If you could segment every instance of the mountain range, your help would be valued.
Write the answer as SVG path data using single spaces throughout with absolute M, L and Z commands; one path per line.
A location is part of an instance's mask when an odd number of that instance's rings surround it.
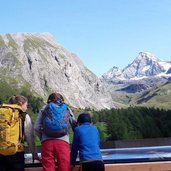
M 160 59 L 149 52 L 140 52 L 133 62 L 127 66 L 125 68 L 121 69 L 115 66 L 109 70 L 109 71 L 102 75 L 100 79 L 104 82 L 107 88 L 113 96 L 114 101 L 118 102 L 118 98 L 115 96 L 120 96 L 119 98 L 121 102 L 126 101 L 130 104 L 133 105 L 143 104 L 148 105 L 149 101 L 152 99 L 158 98 L 157 95 L 160 96 L 165 95 L 165 96 L 169 95 L 168 102 L 169 104 L 171 99 L 171 87 L 170 89 L 171 81 L 170 83 L 171 77 L 171 61 L 165 61 Z M 162 101 L 159 101 L 159 104 L 153 104 L 150 106 L 157 106 L 161 105 Z M 156 92 L 152 94 L 150 92 Z M 164 91 L 166 93 L 161 93 Z M 168 88 L 166 91 L 166 87 Z M 163 86 L 164 90 L 162 88 Z M 125 98 L 120 98 L 123 97 Z
M 27 87 L 31 93 L 32 93 L 36 96 L 42 97 L 46 101 L 48 95 L 53 92 L 58 92 L 62 94 L 68 104 L 76 108 L 90 108 L 100 110 L 98 109 L 110 108 L 115 107 L 113 103 L 111 95 L 103 84 L 101 80 L 84 65 L 78 56 L 69 51 L 56 42 L 53 36 L 49 33 L 16 33 L 12 34 L 0 34 L 0 75 L 1 85 L 3 81 L 4 82 L 11 86 L 11 89 L 23 87 Z
M 119 67 L 114 67 L 107 72 L 107 73 L 102 76 L 102 78 L 109 80 L 138 80 L 143 79 L 149 77 L 161 77 L 163 76 L 170 77 L 171 65 L 171 61 L 164 61 L 158 58 L 152 54 L 148 52 L 140 52 L 136 59 L 133 62 L 123 69 L 117 68 Z
M 85 66 L 77 55 L 69 51 L 56 42 L 55 38 L 49 33 L 16 33 L 12 34 L 0 34 L 0 87 L 7 86 L 14 90 L 17 88 L 23 88 L 23 87 L 35 96 L 43 98 L 45 102 L 48 95 L 53 92 L 58 92 L 62 94 L 69 105 L 76 108 L 89 108 L 97 110 L 121 107 L 126 107 L 130 105 L 159 106 L 166 108 L 170 107 L 171 95 L 171 61 L 165 61 L 160 59 L 151 53 L 149 52 L 140 52 L 133 62 L 124 68 L 122 69 L 115 66 L 105 73 L 99 78 Z M 1 96 L 5 92 L 5 88 L 0 93 Z

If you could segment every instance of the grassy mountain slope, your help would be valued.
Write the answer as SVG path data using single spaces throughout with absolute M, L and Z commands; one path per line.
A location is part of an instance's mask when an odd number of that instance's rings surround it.
M 171 83 L 167 82 L 169 83 L 165 83 L 165 84 L 155 88 L 150 89 L 150 90 L 143 93 L 139 96 L 138 95 L 136 102 L 137 100 L 138 105 L 142 104 L 142 105 L 151 107 L 155 107 L 167 109 L 171 109 Z
M 153 87 L 152 88 L 139 93 L 126 93 L 124 94 L 116 93 L 112 95 L 114 102 L 116 102 L 121 109 L 121 107 L 136 106 L 142 106 L 160 108 L 167 109 L 171 109 L 171 83 L 169 82 L 159 86 Z

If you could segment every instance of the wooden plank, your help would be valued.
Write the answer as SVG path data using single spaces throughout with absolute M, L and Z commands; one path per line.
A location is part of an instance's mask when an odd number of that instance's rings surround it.
M 120 164 L 109 164 L 105 165 L 105 170 L 108 171 L 171 171 L 171 163 L 170 161 L 168 162 L 152 162 L 136 163 L 130 163 L 124 164 L 126 163 Z

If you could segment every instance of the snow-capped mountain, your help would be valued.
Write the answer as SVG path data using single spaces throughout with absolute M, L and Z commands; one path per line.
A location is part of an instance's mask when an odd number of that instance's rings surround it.
M 101 79 L 105 82 L 108 88 L 113 91 L 114 89 L 117 90 L 126 91 L 128 86 L 131 90 L 135 90 L 132 92 L 136 92 L 135 84 L 137 88 L 138 87 L 137 91 L 141 91 L 140 87 L 143 87 L 142 91 L 143 90 L 154 85 L 156 85 L 156 83 L 161 83 L 166 82 L 169 77 L 171 77 L 171 61 L 165 61 L 160 59 L 152 54 L 148 52 L 140 52 L 139 54 L 133 62 L 126 67 L 122 69 L 115 67 L 111 69 L 106 73 L 102 75 Z M 142 86 L 137 86 L 137 85 L 141 85 Z
M 107 73 L 102 76 L 102 78 L 109 80 L 110 79 L 114 80 L 118 79 L 121 80 L 127 80 L 132 79 L 130 80 L 139 79 L 143 79 L 144 77 L 155 76 L 159 75 L 160 74 L 168 74 L 168 71 L 171 67 L 171 62 L 161 60 L 152 54 L 148 52 L 140 52 L 136 59 L 133 62 L 123 69 L 120 69 L 116 67 L 114 67 L 107 72 Z

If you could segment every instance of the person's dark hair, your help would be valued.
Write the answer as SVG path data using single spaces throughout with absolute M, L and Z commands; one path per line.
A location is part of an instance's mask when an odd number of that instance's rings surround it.
M 14 104 L 21 105 L 27 102 L 27 98 L 23 96 L 12 96 L 11 98 L 10 96 L 9 102 L 10 104 Z
M 54 93 L 50 94 L 48 98 L 47 103 L 53 102 L 57 103 L 58 101 L 59 103 L 64 102 L 64 99 L 62 95 L 58 93 Z
M 91 123 L 91 118 L 89 114 L 85 113 L 82 113 L 78 116 L 77 123 L 83 123 L 87 122 Z

